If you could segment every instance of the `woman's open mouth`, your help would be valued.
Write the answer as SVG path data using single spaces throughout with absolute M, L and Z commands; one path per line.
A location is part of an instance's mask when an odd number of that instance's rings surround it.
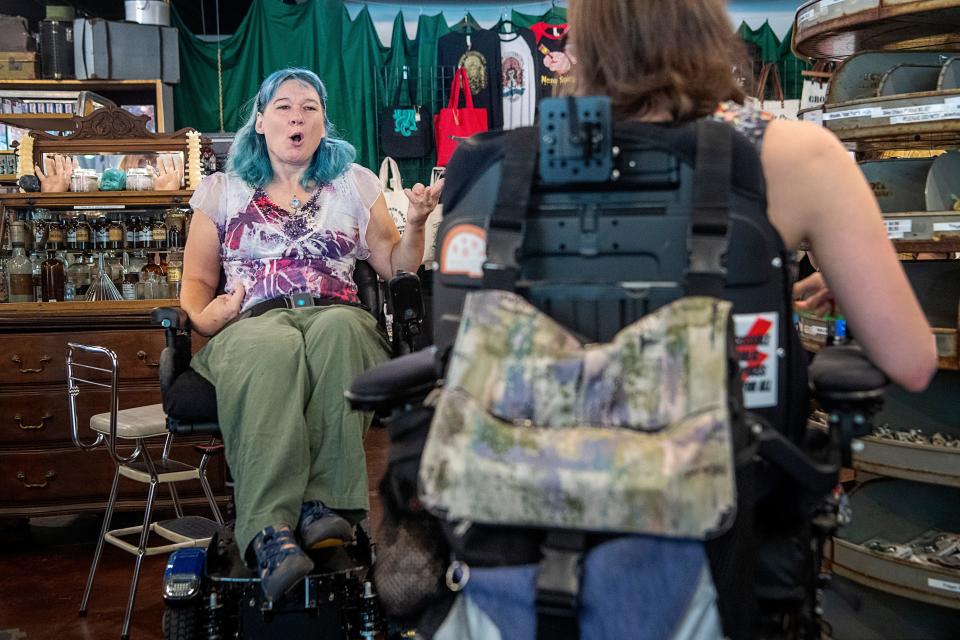
M 303 141 L 303 135 L 299 133 L 296 133 L 288 137 L 294 146 L 300 146 Z

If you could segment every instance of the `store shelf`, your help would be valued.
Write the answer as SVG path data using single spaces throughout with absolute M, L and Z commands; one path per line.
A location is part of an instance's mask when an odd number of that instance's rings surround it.
M 20 114 L 4 113 L 0 115 L 0 124 L 4 124 L 25 129 L 44 131 L 70 131 L 76 128 L 75 120 L 72 115 L 47 113 L 48 114 Z
M 793 49 L 800 56 L 817 59 L 840 59 L 865 50 L 928 50 L 933 49 L 960 50 L 960 34 L 956 25 L 960 24 L 960 0 L 815 0 L 804 4 L 796 12 L 793 31 Z
M 61 325 L 75 325 L 79 322 L 88 322 L 102 329 L 122 327 L 129 325 L 143 325 L 145 314 L 158 307 L 179 306 L 179 299 L 153 299 L 152 300 L 108 301 L 88 302 L 84 301 L 64 302 L 4 303 L 0 304 L 0 329 L 34 328 L 38 326 L 53 327 Z
M 0 207 L 27 207 L 93 209 L 99 210 L 114 209 L 135 209 L 148 206 L 185 205 L 193 194 L 193 190 L 178 190 L 174 191 L 119 191 L 27 193 L 0 194 Z
M 960 573 L 921 566 L 914 562 L 881 556 L 870 551 L 864 547 L 835 538 L 832 542 L 832 572 L 865 586 L 915 600 L 949 608 L 960 609 Z M 930 585 L 944 585 L 939 587 Z
M 869 436 L 861 439 L 864 449 L 854 456 L 854 469 L 878 475 L 893 477 L 920 482 L 924 482 L 956 487 L 960 488 L 960 449 L 886 439 Z
M 901 558 L 871 550 L 865 545 L 877 539 L 906 548 L 911 542 L 929 533 L 960 533 L 960 511 L 944 507 L 959 504 L 960 490 L 951 486 L 884 478 L 860 484 L 849 496 L 854 519 L 832 542 L 829 553 L 833 572 L 869 587 L 904 597 L 954 609 L 960 609 L 960 570 L 919 561 L 914 553 L 914 558 Z

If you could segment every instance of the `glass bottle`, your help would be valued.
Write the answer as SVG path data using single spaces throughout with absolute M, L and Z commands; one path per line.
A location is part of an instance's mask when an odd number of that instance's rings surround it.
M 54 243 L 57 247 L 62 247 L 66 246 L 64 234 L 64 225 L 62 220 L 51 220 L 46 223 L 47 239 L 47 243 Z
M 76 219 L 72 218 L 63 220 L 63 234 L 68 248 L 73 249 L 77 249 L 77 224 Z
M 75 297 L 81 297 L 85 295 L 90 283 L 90 272 L 85 260 L 84 254 L 76 254 L 74 263 L 67 268 L 66 279 L 67 283 L 73 288 Z
M 125 242 L 125 236 L 126 234 L 122 224 L 118 219 L 113 219 L 107 224 L 106 231 L 106 247 L 113 250 L 123 249 Z
M 42 301 L 41 272 L 41 266 L 43 259 L 39 251 L 31 251 L 29 255 L 32 271 L 32 275 L 33 297 L 34 301 Z
M 94 223 L 95 245 L 98 248 L 103 249 L 108 248 L 108 233 L 109 222 L 103 214 L 101 213 Z
M 162 218 L 156 217 L 151 222 L 151 247 L 157 249 L 162 249 L 166 248 L 167 240 L 167 228 Z
M 178 251 L 169 251 L 168 258 L 166 278 L 168 285 L 168 297 L 176 299 L 179 298 L 180 288 L 182 277 L 182 269 L 183 265 L 182 258 L 182 253 Z
M 6 261 L 0 258 L 0 303 L 7 303 L 9 298 L 7 281 L 8 277 L 6 266 Z
M 138 247 L 138 238 L 139 216 L 132 216 L 127 222 L 125 234 L 126 247 L 132 249 Z
M 33 269 L 25 250 L 25 230 L 22 222 L 17 221 L 11 225 L 10 236 L 13 252 L 12 258 L 7 262 L 7 269 L 9 281 L 8 300 L 13 303 L 34 301 L 33 292 Z
M 64 301 L 65 297 L 65 275 L 63 265 L 60 260 L 56 257 L 56 250 L 47 248 L 47 259 L 41 263 L 41 300 L 44 302 L 51 302 Z
M 127 264 L 127 273 L 133 275 L 135 279 L 134 282 L 139 281 L 139 275 L 142 268 L 146 265 L 147 261 L 146 253 L 142 250 L 143 249 L 129 252 Z
M 147 219 L 140 219 L 137 228 L 137 240 L 136 247 L 141 248 L 151 248 L 152 234 L 151 221 L 148 217 Z
M 105 257 L 106 264 L 110 274 L 111 279 L 118 288 L 119 289 L 121 287 L 125 273 L 121 258 L 114 252 L 108 250 Z
M 162 268 L 154 262 L 154 258 L 148 259 L 148 260 L 140 270 L 140 279 L 144 281 L 149 274 L 154 274 L 158 280 L 164 276 Z
M 91 225 L 87 220 L 85 214 L 79 214 L 76 219 L 75 226 L 75 248 L 82 250 L 93 249 L 93 231 Z
M 139 279 L 137 273 L 127 272 L 124 276 L 121 286 L 121 292 L 124 300 L 137 300 L 137 283 Z

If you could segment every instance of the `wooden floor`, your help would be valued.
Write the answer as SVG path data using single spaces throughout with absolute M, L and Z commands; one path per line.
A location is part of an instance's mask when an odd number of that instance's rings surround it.
M 86 617 L 78 616 L 79 605 L 102 520 L 96 515 L 36 518 L 30 521 L 0 521 L 0 640 L 101 640 L 119 637 L 134 563 L 133 556 L 109 545 L 105 546 Z M 145 559 L 140 579 L 131 632 L 131 640 L 151 640 L 161 638 L 161 618 L 163 610 L 161 580 L 166 557 L 162 555 Z M 371 522 L 379 522 L 380 513 L 375 490 L 386 464 L 387 435 L 383 429 L 372 429 L 365 440 L 371 491 Z M 142 519 L 142 514 L 121 514 L 114 518 L 114 527 L 127 522 L 132 526 Z

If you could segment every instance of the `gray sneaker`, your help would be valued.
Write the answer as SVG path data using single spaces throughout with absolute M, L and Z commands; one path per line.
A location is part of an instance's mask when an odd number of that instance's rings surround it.
M 292 531 L 287 525 L 275 525 L 264 529 L 254 537 L 252 545 L 257 561 L 257 571 L 265 597 L 271 601 L 277 600 L 289 589 L 307 575 L 314 567 L 314 563 L 297 544 Z
M 317 549 L 342 545 L 353 540 L 353 527 L 343 518 L 319 501 L 309 501 L 302 504 L 298 529 L 304 549 Z

